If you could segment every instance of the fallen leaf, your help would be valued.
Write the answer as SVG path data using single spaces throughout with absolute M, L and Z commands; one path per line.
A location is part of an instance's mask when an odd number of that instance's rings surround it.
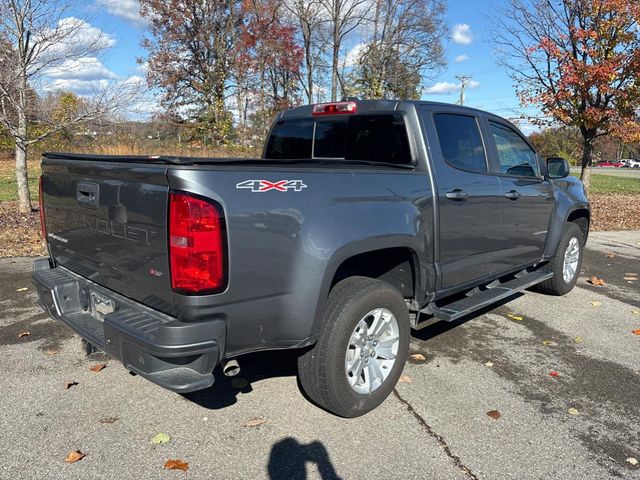
M 633 310 L 630 312 L 634 315 L 636 315 L 640 316 L 640 310 Z
M 577 337 L 575 337 L 574 341 L 577 343 L 583 343 L 583 338 L 579 336 Z
M 635 335 L 639 335 L 640 337 L 640 329 L 635 329 L 637 330 L 633 330 L 632 333 Z
M 99 420 L 99 423 L 106 424 L 110 424 L 114 423 L 119 420 L 119 417 L 107 417 Z
M 520 321 L 524 320 L 523 319 L 523 317 L 521 316 L 516 315 L 512 313 L 508 313 L 507 316 L 513 320 Z
M 636 273 L 630 273 L 628 272 L 624 274 L 627 276 L 631 276 L 638 277 L 638 274 Z
M 486 362 L 483 364 L 488 367 L 493 367 L 494 365 L 494 363 L 490 361 Z
M 26 331 L 21 333 L 18 336 L 18 338 L 21 338 L 26 337 L 31 335 L 30 332 Z
M 26 287 L 22 287 L 17 289 L 16 288 L 16 292 L 23 292 L 28 290 L 28 288 Z
M 170 459 L 172 460 L 167 460 L 164 465 L 164 469 L 177 470 L 181 470 L 185 472 L 186 473 L 189 467 L 189 463 L 182 460 L 176 459 Z
M 67 390 L 73 386 L 79 385 L 78 384 L 78 382 L 74 381 L 66 381 L 64 385 L 64 389 Z
M 158 433 L 151 439 L 151 443 L 154 444 L 161 444 L 168 443 L 171 439 L 169 435 L 165 433 Z
M 596 307 L 600 307 L 602 304 L 602 302 L 598 301 L 591 301 L 590 304 Z
M 419 353 L 415 354 L 410 355 L 411 360 L 415 361 L 416 362 L 422 362 L 426 361 L 426 357 L 422 354 Z
M 102 363 L 104 364 L 98 364 L 93 366 L 88 369 L 91 371 L 97 373 L 101 371 L 108 366 L 107 365 L 107 364 Z
M 56 355 L 59 353 L 58 350 L 54 350 L 50 349 L 51 350 L 46 350 L 44 353 L 49 356 Z
M 567 410 L 568 413 L 575 416 L 580 415 L 580 412 L 576 409 L 572 407 Z
M 629 281 L 637 281 L 638 279 L 638 277 L 630 277 L 626 276 L 625 275 L 624 280 Z
M 556 371 L 550 371 L 549 374 L 552 377 L 558 377 L 561 375 Z
M 599 278 L 595 276 L 591 276 L 587 281 L 589 283 L 596 286 L 604 286 L 605 284 L 604 280 Z
M 257 427 L 265 423 L 266 423 L 267 420 L 265 419 L 254 419 L 245 423 L 244 427 Z
M 499 411 L 495 410 L 491 410 L 486 413 L 487 415 L 495 420 L 497 420 L 501 417 L 501 413 Z
M 630 463 L 632 465 L 636 465 L 638 464 L 638 460 L 637 459 L 633 457 L 630 457 L 626 459 L 626 462 Z
M 401 375 L 398 381 L 400 382 L 398 383 L 411 383 L 413 378 L 408 375 L 404 374 L 402 375 Z
M 87 455 L 79 450 L 75 450 L 68 453 L 64 460 L 67 463 L 73 464 L 84 458 Z
M 607 258 L 615 258 L 616 255 L 612 252 L 608 252 L 605 256 Z

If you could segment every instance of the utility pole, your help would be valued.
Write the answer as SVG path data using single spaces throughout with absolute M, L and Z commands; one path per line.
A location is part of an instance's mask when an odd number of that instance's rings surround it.
M 465 89 L 468 85 L 472 77 L 470 76 L 463 75 L 461 76 L 456 76 L 456 80 L 457 78 L 461 83 L 460 97 L 458 101 L 458 102 L 455 103 L 459 105 L 464 105 L 465 95 Z

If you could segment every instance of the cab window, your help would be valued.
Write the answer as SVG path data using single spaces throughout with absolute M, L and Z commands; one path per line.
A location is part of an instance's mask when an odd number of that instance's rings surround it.
M 525 177 L 538 177 L 540 173 L 537 156 L 535 152 L 524 140 L 520 135 L 510 128 L 494 122 L 489 122 L 491 131 L 495 140 L 498 154 L 500 173 L 512 176 Z

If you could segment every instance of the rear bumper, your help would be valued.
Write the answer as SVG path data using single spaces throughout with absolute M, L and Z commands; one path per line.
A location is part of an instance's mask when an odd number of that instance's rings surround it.
M 32 278 L 38 292 L 40 305 L 53 318 L 66 324 L 86 340 L 122 362 L 127 369 L 169 390 L 184 393 L 207 388 L 214 383 L 213 371 L 225 351 L 226 323 L 222 320 L 201 321 L 196 323 L 180 322 L 171 317 L 156 311 L 105 288 L 62 267 L 51 268 L 48 259 L 39 259 L 34 262 Z M 111 302 L 114 311 L 103 316 L 95 312 L 91 298 L 92 293 Z

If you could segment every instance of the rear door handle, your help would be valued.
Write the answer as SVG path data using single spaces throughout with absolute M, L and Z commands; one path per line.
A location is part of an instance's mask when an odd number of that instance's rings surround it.
M 520 193 L 519 192 L 515 190 L 511 190 L 505 194 L 505 197 L 512 200 L 516 200 L 520 197 Z
M 468 198 L 468 194 L 461 189 L 455 189 L 452 191 L 445 194 L 446 198 L 449 199 L 457 201 L 462 201 L 467 199 Z

